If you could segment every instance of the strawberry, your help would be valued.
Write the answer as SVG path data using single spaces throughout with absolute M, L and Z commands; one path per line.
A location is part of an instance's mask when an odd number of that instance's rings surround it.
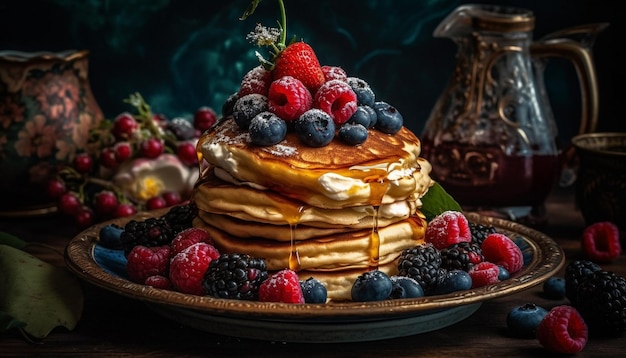
M 276 58 L 272 72 L 273 80 L 279 79 L 285 76 L 291 76 L 301 81 L 310 92 L 314 94 L 325 81 L 324 73 L 317 57 L 311 46 L 303 42 L 295 42 L 284 49 Z

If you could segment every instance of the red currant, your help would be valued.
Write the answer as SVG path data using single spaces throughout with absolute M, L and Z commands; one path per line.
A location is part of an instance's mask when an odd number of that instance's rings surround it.
M 60 198 L 62 194 L 63 194 L 67 191 L 64 181 L 63 181 L 59 179 L 53 179 L 49 181 L 48 182 L 46 186 L 46 192 L 49 198 L 55 200 Z
M 81 206 L 78 210 L 74 217 L 74 219 L 79 227 L 79 228 L 83 229 L 88 227 L 94 224 L 95 220 L 93 210 L 86 206 Z
M 211 128 L 217 121 L 217 117 L 216 113 L 212 108 L 208 107 L 201 107 L 194 113 L 193 124 L 195 128 L 203 132 Z
M 114 215 L 114 217 L 118 218 L 125 217 L 133 215 L 137 213 L 137 209 L 133 204 L 129 203 L 121 203 L 116 209 Z
M 163 208 L 167 207 L 167 203 L 165 199 L 160 196 L 156 196 L 151 198 L 146 202 L 146 208 L 149 210 L 154 210 Z
M 74 160 L 74 168 L 80 173 L 85 174 L 91 172 L 91 171 L 93 167 L 93 159 L 86 153 L 80 153 L 78 154 L 77 154 Z
M 166 201 L 167 207 L 176 205 L 181 203 L 182 201 L 181 195 L 177 192 L 173 191 L 166 191 L 161 194 L 161 195 L 164 199 Z
M 117 163 L 121 163 L 132 157 L 132 148 L 129 142 L 118 142 L 113 146 L 113 150 L 115 154 L 115 158 Z
M 95 194 L 94 197 L 94 209 L 97 214 L 106 216 L 114 213 L 119 203 L 117 198 L 115 194 L 111 191 L 106 190 Z
M 114 119 L 112 132 L 116 139 L 121 140 L 125 140 L 130 139 L 133 134 L 138 128 L 138 124 L 135 118 L 129 112 L 125 112 L 120 114 Z
M 142 156 L 146 157 L 151 159 L 156 158 L 162 154 L 164 149 L 164 144 L 160 139 L 152 137 L 146 140 L 141 143 L 141 152 Z
M 66 215 L 73 216 L 77 214 L 83 204 L 81 202 L 75 193 L 71 192 L 67 192 L 60 196 L 57 207 L 61 213 Z
M 114 150 L 112 148 L 108 147 L 109 148 L 105 148 L 100 152 L 100 156 L 99 159 L 101 164 L 105 167 L 110 168 L 114 168 L 118 166 L 118 163 L 116 159 L 116 155 Z
M 176 153 L 178 157 L 182 163 L 188 166 L 194 166 L 198 164 L 198 157 L 196 151 L 196 147 L 193 143 L 189 142 L 181 142 L 177 148 Z

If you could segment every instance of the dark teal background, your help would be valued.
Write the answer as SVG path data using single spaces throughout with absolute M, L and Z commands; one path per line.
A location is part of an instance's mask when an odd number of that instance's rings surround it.
M 244 39 L 257 22 L 274 27 L 279 17 L 278 1 L 264 0 L 252 17 L 244 21 L 238 21 L 250 0 L 221 1 L 205 0 L 26 0 L 22 1 L 5 1 L 0 4 L 0 50 L 57 51 L 73 48 L 90 50 L 90 78 L 93 91 L 106 116 L 111 118 L 121 111 L 132 109 L 122 101 L 131 93 L 140 91 L 155 110 L 168 116 L 188 116 L 200 106 L 207 105 L 219 110 L 226 97 L 237 90 L 243 74 L 258 63 L 254 55 L 255 48 Z M 444 90 L 454 66 L 456 46 L 450 40 L 433 38 L 432 33 L 437 24 L 454 8 L 466 1 L 440 0 L 413 1 L 369 0 L 334 1 L 285 0 L 288 19 L 288 33 L 302 38 L 313 46 L 322 64 L 341 66 L 352 76 L 364 78 L 375 89 L 378 98 L 390 102 L 400 110 L 408 127 L 419 134 L 439 94 Z M 598 37 L 594 51 L 599 79 L 601 101 L 599 130 L 626 130 L 623 113 L 625 71 L 617 52 L 623 52 L 623 13 L 617 10 L 618 1 L 596 0 L 508 1 L 477 1 L 525 7 L 534 11 L 536 16 L 535 38 L 566 27 L 592 22 L 610 22 L 611 26 Z M 568 64 L 555 61 L 548 66 L 546 79 L 562 139 L 567 140 L 577 131 L 580 112 L 579 91 L 574 69 Z

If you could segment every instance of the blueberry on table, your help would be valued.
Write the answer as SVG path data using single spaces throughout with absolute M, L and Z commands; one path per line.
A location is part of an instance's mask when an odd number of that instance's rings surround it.
M 543 283 L 543 292 L 546 297 L 553 299 L 561 299 L 565 298 L 565 279 L 562 277 L 551 277 Z
M 390 299 L 415 298 L 423 297 L 425 295 L 423 290 L 421 286 L 415 279 L 405 276 L 394 275 L 390 277 L 392 284 L 392 290 L 389 296 Z
M 378 270 L 373 270 L 364 273 L 357 278 L 352 287 L 351 292 L 352 301 L 359 302 L 381 301 L 387 299 L 392 291 L 393 285 L 389 276 L 383 272 Z
M 308 279 L 299 281 L 305 301 L 305 303 L 325 303 L 327 300 L 327 288 L 322 282 L 315 278 L 309 277 Z
M 548 312 L 545 308 L 538 306 L 533 303 L 527 303 L 523 305 L 515 307 L 511 310 L 509 312 L 506 319 L 507 327 L 512 336 L 520 338 L 531 338 L 535 337 L 537 328 L 542 320 Z

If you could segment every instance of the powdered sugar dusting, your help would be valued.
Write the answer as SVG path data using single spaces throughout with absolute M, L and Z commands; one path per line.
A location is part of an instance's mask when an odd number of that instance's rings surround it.
M 297 149 L 294 147 L 283 144 L 277 144 L 272 146 L 266 147 L 264 147 L 263 150 L 275 156 L 286 157 L 291 156 L 297 153 Z

